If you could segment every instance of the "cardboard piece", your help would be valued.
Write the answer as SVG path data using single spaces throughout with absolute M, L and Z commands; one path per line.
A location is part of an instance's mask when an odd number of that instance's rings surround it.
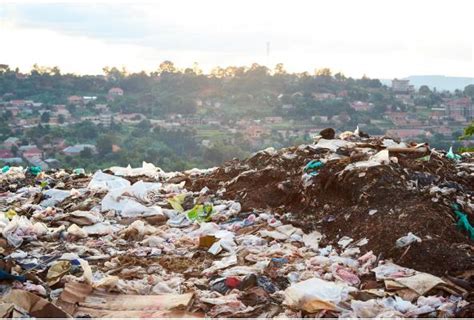
M 70 318 L 70 315 L 65 312 L 53 304 L 46 300 L 32 293 L 23 290 L 13 289 L 7 296 L 3 298 L 3 302 L 10 303 L 14 305 L 16 310 L 18 308 L 25 310 L 29 316 L 39 318 Z
M 58 306 L 71 313 L 74 317 L 85 316 L 89 316 L 95 318 L 125 318 L 134 317 L 138 318 L 147 317 L 189 317 L 194 315 L 186 313 L 186 309 L 190 306 L 193 300 L 194 293 L 178 294 L 152 295 L 131 295 L 115 294 L 97 290 L 93 290 L 89 285 L 73 282 L 67 283 L 63 292 L 57 302 Z

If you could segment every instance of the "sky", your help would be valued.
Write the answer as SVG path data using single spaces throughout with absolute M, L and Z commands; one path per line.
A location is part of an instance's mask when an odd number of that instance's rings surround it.
M 386 79 L 416 75 L 474 76 L 474 21 L 472 17 L 474 0 L 287 0 L 212 0 L 98 1 L 86 0 L 80 1 L 0 0 L 0 63 L 16 67 L 27 73 L 35 63 L 44 66 L 59 66 L 62 71 L 80 74 L 100 74 L 105 66 L 125 67 L 129 71 L 154 71 L 163 60 L 172 60 L 179 68 L 190 67 L 195 61 L 207 72 L 214 66 L 249 65 L 254 62 L 273 68 L 276 63 L 283 63 L 288 71 L 301 72 L 327 67 L 353 77 L 367 76 Z

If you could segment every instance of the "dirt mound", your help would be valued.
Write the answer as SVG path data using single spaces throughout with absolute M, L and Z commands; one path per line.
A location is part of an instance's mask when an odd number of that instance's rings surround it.
M 186 188 L 196 191 L 206 186 L 226 199 L 240 201 L 243 211 L 267 210 L 280 214 L 284 220 L 307 231 L 319 230 L 327 237 L 323 240 L 329 244 L 334 244 L 345 235 L 356 241 L 367 237 L 368 243 L 362 248 L 366 251 L 372 250 L 384 258 L 391 258 L 395 261 L 409 267 L 439 275 L 447 273 L 454 274 L 471 268 L 474 262 L 472 242 L 465 233 L 456 228 L 456 217 L 451 207 L 456 202 L 462 205 L 469 221 L 474 222 L 474 216 L 470 205 L 473 199 L 474 181 L 472 159 L 467 158 L 458 163 L 446 158 L 444 154 L 432 152 L 425 146 L 405 146 L 385 147 L 386 141 L 379 139 L 358 139 L 354 141 L 334 140 L 324 140 L 314 145 L 294 147 L 277 151 L 270 149 L 262 151 L 243 161 L 232 160 L 210 174 L 187 180 Z M 423 240 L 400 248 L 395 245 L 396 240 L 411 232 Z M 304 168 L 312 161 L 320 161 L 317 169 Z M 377 162 L 383 156 L 384 160 Z

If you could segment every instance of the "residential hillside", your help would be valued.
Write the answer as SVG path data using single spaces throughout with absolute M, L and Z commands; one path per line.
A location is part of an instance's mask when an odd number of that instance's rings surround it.
M 428 86 L 430 89 L 445 90 L 452 91 L 459 90 L 463 90 L 467 86 L 474 83 L 474 77 L 452 77 L 441 75 L 414 75 L 403 78 L 408 80 L 417 88 L 418 88 L 424 85 Z M 384 79 L 380 81 L 386 85 L 390 85 L 392 81 L 388 79 Z
M 282 63 L 271 69 L 261 65 L 217 67 L 209 74 L 204 74 L 197 66 L 182 69 L 170 61 L 164 61 L 155 72 L 130 73 L 125 70 L 114 68 L 104 68 L 104 75 L 86 75 L 62 74 L 58 68 L 36 66 L 27 75 L 7 66 L 0 66 L 0 161 L 7 163 L 22 163 L 46 168 L 53 166 L 93 169 L 106 167 L 114 164 L 138 166 L 143 160 L 153 162 L 167 170 L 183 170 L 188 168 L 220 165 L 226 160 L 245 157 L 255 151 L 269 147 L 279 148 L 311 142 L 313 136 L 325 128 L 332 127 L 340 131 L 359 129 L 373 136 L 387 136 L 407 141 L 421 139 L 437 149 L 468 148 L 473 144 L 468 140 L 458 140 L 464 129 L 474 120 L 474 84 L 454 92 L 433 90 L 426 86 L 415 87 L 410 80 L 394 79 L 386 86 L 378 80 L 365 77 L 356 79 L 323 68 L 313 73 L 288 73 Z

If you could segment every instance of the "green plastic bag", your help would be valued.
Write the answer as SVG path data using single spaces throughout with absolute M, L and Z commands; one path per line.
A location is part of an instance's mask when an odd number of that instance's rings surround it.
M 207 222 L 211 220 L 211 216 L 213 212 L 213 208 L 212 204 L 207 204 L 201 205 L 203 204 L 198 204 L 193 207 L 189 212 L 188 210 L 187 216 L 189 220 L 201 222 Z
M 324 166 L 324 165 L 325 164 L 318 160 L 311 160 L 309 163 L 308 162 L 304 168 L 304 172 L 306 172 L 311 175 L 316 175 L 318 174 L 318 170 Z
M 10 166 L 6 165 L 3 167 L 2 167 L 1 171 L 3 172 L 1 173 L 6 173 L 10 170 Z
M 29 167 L 28 170 L 29 173 L 35 176 L 37 176 L 42 172 L 42 168 L 39 166 L 31 166 L 33 167 Z
M 85 174 L 85 169 L 81 168 L 77 168 L 73 170 L 73 174 L 78 175 Z
M 458 204 L 453 204 L 453 208 L 457 218 L 458 218 L 457 224 L 456 224 L 458 229 L 462 230 L 467 232 L 471 240 L 474 240 L 474 228 L 470 223 L 466 214 L 460 210 L 460 208 Z
M 457 154 L 454 153 L 452 147 L 453 146 L 451 146 L 446 156 L 447 158 L 452 160 L 459 161 L 461 158 L 461 156 Z

